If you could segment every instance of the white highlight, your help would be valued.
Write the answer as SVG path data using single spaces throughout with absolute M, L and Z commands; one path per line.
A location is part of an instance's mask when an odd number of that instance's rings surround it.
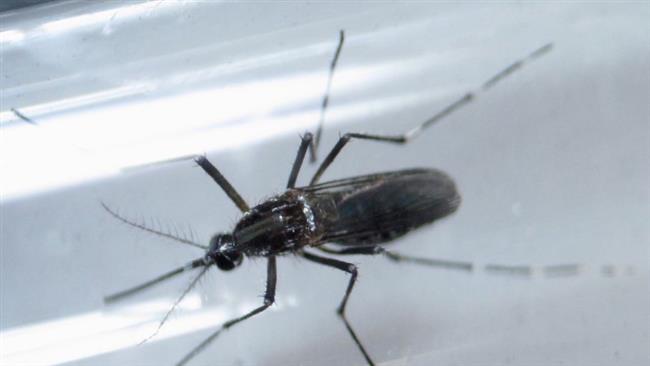
M 39 323 L 0 331 L 0 359 L 3 365 L 55 365 L 86 358 L 134 346 L 148 336 L 158 324 L 162 316 L 170 307 L 174 301 L 170 299 L 147 302 L 111 310 L 98 311 L 72 316 L 58 320 Z M 161 333 L 147 342 L 153 342 L 213 327 L 239 315 L 232 306 L 220 306 L 198 311 L 202 306 L 200 295 L 190 295 L 177 308 L 175 317 L 162 328 Z M 249 310 L 259 304 L 250 302 L 241 304 L 242 308 Z
M 1 31 L 0 34 L 0 44 L 4 45 L 7 44 L 15 43 L 19 43 L 23 41 L 25 37 L 24 33 L 18 30 L 9 30 L 5 31 Z
M 152 84 L 140 83 L 122 87 L 110 89 L 99 92 L 85 94 L 80 96 L 62 99 L 52 102 L 35 105 L 19 109 L 23 114 L 29 116 L 52 113 L 80 107 L 97 103 L 110 101 L 119 98 L 149 92 L 154 88 Z M 0 126 L 11 122 L 15 122 L 21 120 L 10 111 L 0 112 Z
M 20 108 L 21 112 L 36 121 L 40 126 L 34 126 L 21 122 L 9 111 L 3 112 L 3 143 L 0 149 L 3 156 L 12 157 L 0 160 L 0 178 L 3 182 L 3 192 L 5 199 L 56 188 L 116 174 L 126 168 L 184 156 L 237 148 L 267 140 L 273 137 L 293 133 L 298 134 L 315 127 L 318 120 L 320 103 L 327 74 L 323 71 L 244 82 L 154 99 L 135 98 L 127 101 L 122 97 L 158 89 L 159 84 L 146 82 L 66 99 L 50 103 Z M 425 58 L 401 62 L 387 62 L 358 68 L 350 67 L 338 71 L 334 93 L 341 96 L 356 88 L 369 88 L 418 71 L 433 60 Z M 407 108 L 439 93 L 416 94 L 332 104 L 327 114 L 327 127 L 333 129 L 335 125 L 363 117 L 367 118 L 401 108 Z M 105 103 L 120 98 L 120 103 Z M 308 104 L 309 109 L 298 108 Z M 63 114 L 56 111 L 74 111 Z
M 175 1 L 149 1 L 141 3 L 92 13 L 75 16 L 45 23 L 40 28 L 40 30 L 49 33 L 54 33 L 70 31 L 83 27 L 98 25 L 104 23 L 108 23 L 119 17 L 121 19 L 146 15 L 149 12 L 160 9 L 181 4 L 181 2 Z

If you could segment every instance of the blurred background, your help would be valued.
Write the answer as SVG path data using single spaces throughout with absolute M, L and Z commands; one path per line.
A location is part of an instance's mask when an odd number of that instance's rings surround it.
M 0 364 L 5 365 L 172 365 L 225 321 L 261 305 L 266 261 L 250 259 L 229 274 L 214 270 L 189 294 L 157 336 L 139 347 L 192 279 L 184 275 L 118 304 L 104 306 L 103 297 L 152 278 L 202 255 L 201 251 L 125 226 L 103 210 L 100 201 L 132 220 L 195 236 L 205 244 L 215 232 L 230 231 L 241 214 L 220 189 L 191 161 L 146 165 L 191 154 L 206 154 L 251 205 L 283 191 L 302 133 L 315 130 L 330 63 L 342 28 L 347 36 L 333 81 L 320 154 L 321 158 L 344 131 L 396 134 L 412 128 L 517 59 L 551 41 L 554 49 L 404 147 L 355 140 L 324 175 L 323 180 L 409 167 L 434 167 L 448 172 L 457 182 L 464 200 L 456 215 L 391 244 L 392 249 L 407 254 L 485 263 L 543 265 L 581 263 L 581 274 L 562 278 L 493 276 L 481 272 L 468 274 L 390 263 L 383 258 L 347 257 L 360 266 L 360 276 L 348 307 L 348 318 L 377 365 L 637 365 L 650 363 L 650 228 L 650 72 L 650 8 L 646 3 L 562 2 L 547 6 L 537 3 L 348 2 L 285 3 L 194 1 L 49 1 L 32 7 L 1 9 L 0 180 L 1 184 L 0 251 Z M 346 274 L 290 257 L 279 259 L 277 305 L 224 333 L 189 365 L 366 365 L 335 312 L 349 279 Z M 316 167 L 307 163 L 298 181 L 305 185 Z M 35 123 L 19 120 L 13 107 Z

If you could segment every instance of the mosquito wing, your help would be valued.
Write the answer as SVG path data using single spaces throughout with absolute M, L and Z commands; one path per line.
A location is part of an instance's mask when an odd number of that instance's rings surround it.
M 308 187 L 300 188 L 318 198 L 333 200 L 336 207 L 336 216 L 328 224 L 321 242 L 331 242 L 346 245 L 366 245 L 384 243 L 404 235 L 410 231 L 426 224 L 431 223 L 456 211 L 460 203 L 460 196 L 452 179 L 442 171 L 431 169 L 410 169 L 362 176 L 327 182 Z

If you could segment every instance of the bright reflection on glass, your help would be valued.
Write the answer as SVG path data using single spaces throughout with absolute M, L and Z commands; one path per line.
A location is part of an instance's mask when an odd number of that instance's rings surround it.
M 147 2 L 110 9 L 66 18 L 45 23 L 40 27 L 44 32 L 53 33 L 69 31 L 82 27 L 101 24 L 110 22 L 116 19 L 121 19 L 145 15 L 149 12 L 154 10 L 158 11 L 164 8 L 182 4 L 180 1 L 147 1 Z M 105 29 L 109 29 L 107 26 Z
M 106 309 L 37 324 L 7 329 L 0 333 L 0 357 L 3 365 L 54 365 L 90 357 L 137 345 L 155 330 L 163 316 L 171 307 L 175 299 L 168 299 L 136 303 L 132 305 Z M 154 342 L 209 328 L 249 311 L 260 304 L 253 300 L 222 305 L 201 310 L 203 306 L 200 294 L 189 294 L 177 307 L 174 318 L 165 324 L 159 333 L 147 342 Z M 272 310 L 278 311 L 288 307 L 297 307 L 298 301 L 296 295 L 289 295 L 285 301 L 280 301 L 273 306 Z
M 16 30 L 9 30 L 5 31 L 0 31 L 0 44 L 6 45 L 5 44 L 17 43 L 21 42 L 25 38 L 25 34 L 23 32 Z
M 153 88 L 151 84 L 140 83 L 122 87 L 110 89 L 94 93 L 90 93 L 75 97 L 62 99 L 47 103 L 21 108 L 21 113 L 31 116 L 68 110 L 68 109 L 81 107 L 102 102 L 107 102 L 116 99 L 147 92 Z M 20 122 L 13 112 L 9 111 L 0 112 L 0 126 L 12 122 Z
M 319 117 L 319 101 L 322 96 L 326 75 L 325 71 L 290 75 L 278 78 L 245 82 L 150 100 L 137 99 L 90 108 L 88 106 L 157 88 L 155 84 L 142 83 L 20 109 L 23 113 L 38 121 L 37 127 L 22 123 L 6 123 L 17 119 L 9 112 L 3 112 L 5 145 L 2 149 L 5 156 L 19 156 L 19 159 L 3 159 L 0 165 L 4 182 L 4 195 L 9 198 L 107 176 L 129 167 L 195 154 L 243 147 L 277 136 L 302 132 L 314 128 Z M 430 56 L 397 62 L 385 62 L 363 67 L 350 67 L 337 71 L 333 94 L 342 96 L 356 88 L 380 87 L 398 78 L 406 77 L 437 61 Z M 327 126 L 331 127 L 355 119 L 377 115 L 432 100 L 450 91 L 432 89 L 425 93 L 403 94 L 388 97 L 359 99 L 353 103 L 332 103 L 327 113 Z M 87 106 L 82 111 L 39 118 L 39 113 L 51 113 L 58 110 L 73 110 L 80 106 Z M 38 166 L 40 169 L 25 169 L 25 166 Z
M 43 323 L 5 330 L 0 335 L 2 341 L 1 358 L 5 364 L 17 365 L 46 364 L 58 364 L 89 357 L 136 345 L 149 335 L 157 326 L 164 313 L 170 309 L 174 299 L 170 299 L 148 302 L 113 310 L 97 311 Z M 177 308 L 178 315 L 164 327 L 158 335 L 149 341 L 153 342 L 207 328 L 223 322 L 235 315 L 234 309 L 227 305 L 196 311 L 201 305 L 200 295 L 193 295 L 186 298 Z

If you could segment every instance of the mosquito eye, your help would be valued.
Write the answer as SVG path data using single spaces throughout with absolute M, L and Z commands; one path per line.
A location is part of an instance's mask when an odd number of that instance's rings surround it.
M 216 260 L 216 264 L 218 268 L 222 270 L 227 271 L 234 269 L 235 267 L 234 263 L 227 258 L 223 257 L 224 256 L 219 256 Z
M 241 253 L 230 253 L 227 255 L 223 254 L 219 254 L 214 257 L 215 262 L 218 268 L 225 271 L 229 271 L 240 265 L 242 261 L 243 257 Z

